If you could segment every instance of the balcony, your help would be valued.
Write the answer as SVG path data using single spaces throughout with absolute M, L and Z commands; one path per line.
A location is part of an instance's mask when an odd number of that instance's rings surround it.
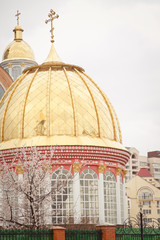
M 153 195 L 151 194 L 147 195 L 140 195 L 138 196 L 138 200 L 143 201 L 152 201 L 153 199 Z

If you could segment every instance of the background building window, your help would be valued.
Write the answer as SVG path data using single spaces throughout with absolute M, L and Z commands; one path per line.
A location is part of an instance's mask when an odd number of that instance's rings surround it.
M 80 178 L 80 183 L 81 201 L 81 211 L 82 223 L 98 223 L 99 219 L 98 218 L 99 214 L 98 195 L 98 179 L 97 175 L 93 170 L 89 169 L 86 169 L 81 173 Z
M 151 206 L 151 202 L 149 201 L 143 201 L 143 205 L 145 206 L 149 206 L 150 207 Z
M 143 214 L 151 214 L 151 210 L 149 209 L 144 209 L 143 212 Z
M 153 200 L 153 195 L 151 191 L 149 189 L 146 188 L 142 189 L 139 193 L 139 197 L 138 195 L 139 199 L 140 200 Z
M 116 201 L 116 181 L 114 175 L 111 171 L 107 171 L 104 175 L 104 208 L 105 218 L 105 222 L 109 223 L 116 224 L 117 220 L 116 214 L 117 210 Z
M 144 223 L 151 223 L 152 222 L 152 218 L 144 218 Z
M 64 223 L 62 224 L 69 223 L 73 223 L 73 179 L 72 175 L 68 170 L 64 169 L 58 169 L 53 173 L 51 182 L 52 200 L 52 223 Z

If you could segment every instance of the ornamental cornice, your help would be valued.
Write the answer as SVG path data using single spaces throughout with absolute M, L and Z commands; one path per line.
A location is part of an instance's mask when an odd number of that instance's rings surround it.
M 84 146 L 37 146 L 36 148 L 40 155 L 41 156 L 45 154 L 49 155 L 48 159 L 50 159 L 52 163 L 50 164 L 71 164 L 71 165 L 75 163 L 75 159 L 78 159 L 79 163 L 82 164 L 86 164 L 101 165 L 102 160 L 104 165 L 111 166 L 123 169 L 123 171 L 128 160 L 128 156 L 127 152 L 121 150 L 115 149 L 106 148 L 97 146 L 98 147 Z M 11 162 L 15 155 L 16 153 L 17 155 L 17 161 L 18 159 L 18 154 L 17 153 L 21 152 L 21 148 L 16 148 L 14 149 L 2 150 L 2 155 L 4 155 L 7 162 Z M 31 151 L 31 147 L 24 147 L 25 151 L 29 153 Z M 52 157 L 50 154 L 53 151 Z M 1 161 L 1 157 L 0 155 L 0 159 Z

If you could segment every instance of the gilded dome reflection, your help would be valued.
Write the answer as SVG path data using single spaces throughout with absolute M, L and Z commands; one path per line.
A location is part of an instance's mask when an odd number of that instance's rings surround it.
M 11 43 L 9 45 L 6 49 L 3 56 L 2 60 L 4 61 L 5 60 L 24 59 L 30 60 L 34 61 L 35 60 L 33 52 L 31 48 L 26 42 L 22 40 L 23 41 L 14 41 Z
M 49 62 L 50 57 L 44 64 L 26 69 L 23 73 L 6 93 L 0 104 L 0 138 L 1 142 L 8 141 L 15 139 L 29 139 L 37 137 L 41 137 L 41 144 L 45 145 L 46 138 L 52 138 L 56 136 L 65 136 L 77 138 L 81 139 L 81 143 L 83 146 L 83 140 L 85 137 L 85 144 L 89 143 L 94 145 L 93 140 L 94 138 L 97 145 L 105 145 L 105 140 L 122 144 L 121 133 L 118 120 L 115 112 L 109 100 L 92 79 L 85 73 L 83 69 L 77 66 L 62 63 L 59 59 Z M 97 143 L 97 139 L 99 139 L 100 143 Z M 52 45 L 51 49 L 54 53 Z M 43 143 L 42 139 L 45 139 Z

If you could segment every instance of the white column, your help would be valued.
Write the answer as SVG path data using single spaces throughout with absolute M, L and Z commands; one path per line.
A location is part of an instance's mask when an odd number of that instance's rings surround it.
M 45 187 L 45 193 L 50 193 L 49 196 L 45 199 L 43 209 L 44 207 L 44 224 L 52 224 L 52 204 L 51 189 L 51 173 L 48 171 L 46 174 L 45 185 L 44 183 Z
M 117 224 L 121 224 L 121 206 L 120 191 L 120 174 L 119 176 L 120 172 L 118 170 L 120 169 L 116 170 L 117 178 L 116 187 L 116 191 L 117 205 Z
M 22 217 L 24 214 L 24 209 L 23 205 L 25 203 L 23 203 L 24 201 L 22 192 L 18 192 L 17 195 L 18 193 L 18 204 L 17 202 L 18 206 L 18 210 L 19 222 L 21 222 L 21 224 L 24 220 L 24 218 Z M 18 175 L 18 184 L 21 185 L 23 181 L 23 168 L 20 166 L 16 166 L 16 170 Z
M 79 164 L 74 164 L 73 167 L 74 172 L 73 185 L 73 205 L 74 213 L 73 211 L 74 215 L 74 224 L 79 224 L 81 221 L 81 213 L 80 196 L 80 186 L 79 171 L 81 167 L 81 165 Z
M 125 221 L 127 218 L 127 200 L 125 188 L 125 177 L 123 177 L 123 197 L 124 211 L 124 217 L 123 221 Z
M 105 223 L 104 210 L 104 189 L 103 176 L 104 168 L 103 168 L 102 172 L 100 168 L 105 166 L 99 166 L 99 176 L 98 186 L 99 206 L 99 224 L 103 224 Z

